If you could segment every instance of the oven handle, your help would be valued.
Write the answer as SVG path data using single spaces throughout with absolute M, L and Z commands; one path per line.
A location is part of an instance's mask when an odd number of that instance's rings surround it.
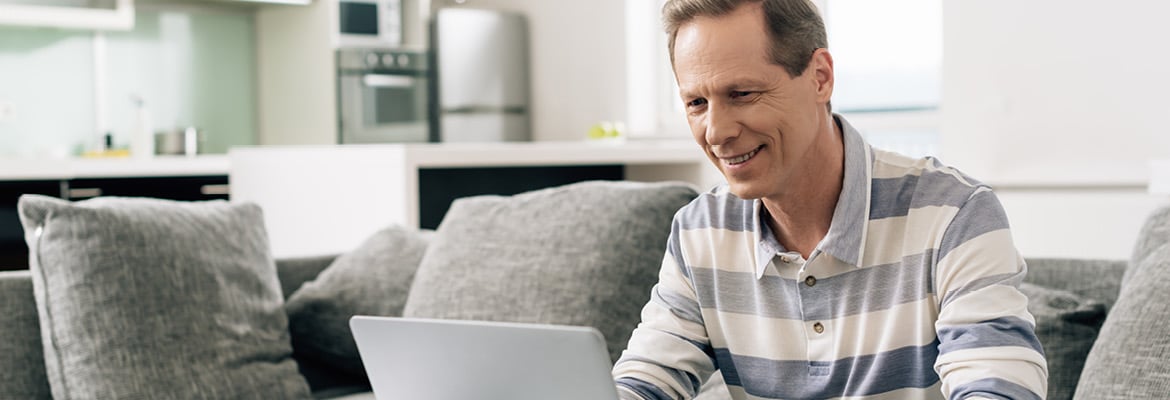
M 363 76 L 362 81 L 365 86 L 375 88 L 410 88 L 415 86 L 415 80 L 413 77 L 397 75 L 375 74 L 367 74 Z

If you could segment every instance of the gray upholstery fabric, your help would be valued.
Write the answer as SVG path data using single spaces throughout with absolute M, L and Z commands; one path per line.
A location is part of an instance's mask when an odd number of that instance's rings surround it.
M 416 271 L 433 232 L 394 226 L 379 231 L 366 240 L 356 249 L 340 256 L 314 280 L 306 283 L 290 297 L 286 307 L 294 351 L 299 359 L 310 358 L 346 373 L 364 376 L 364 370 L 349 325 L 349 318 L 355 315 L 400 316 Z
M 303 257 L 280 259 L 276 259 L 277 274 L 281 284 L 283 294 L 286 300 L 290 297 L 304 284 L 316 278 L 322 271 L 333 263 L 336 259 L 337 255 L 323 255 L 321 256 Z
M 0 399 L 52 399 L 44 367 L 37 310 L 29 271 L 5 271 L 0 273 L 0 340 Z
M 1025 281 L 1042 287 L 1055 288 L 1068 291 L 1082 297 L 1103 303 L 1108 311 L 1116 301 L 1120 290 L 1120 286 L 1128 264 L 1128 260 L 1100 260 L 1078 259 L 1038 258 L 1030 258 L 1026 260 L 1028 270 Z
M 665 250 L 673 214 L 697 195 L 689 185 L 670 183 L 599 182 L 593 181 L 520 194 L 512 197 L 484 196 L 456 200 L 448 211 L 422 261 L 403 314 L 410 317 L 483 320 L 592 326 L 600 330 L 607 339 L 610 354 L 615 360 L 624 349 L 657 276 Z
M 1104 304 L 1098 301 L 1082 297 L 1067 291 L 1037 286 L 1029 283 L 1023 283 L 1019 289 L 1029 298 L 1028 309 L 1036 319 L 1035 331 L 1043 347 L 1049 367 L 1049 377 L 1048 400 L 1067 400 L 1072 398 L 1082 370 L 1085 359 L 1093 345 L 1101 325 L 1106 316 Z
M 309 398 L 308 388 L 292 360 L 282 296 L 259 207 L 253 204 L 231 204 L 224 202 L 183 203 L 150 199 L 99 198 L 73 204 L 53 197 L 22 196 L 19 209 L 31 251 L 31 272 L 41 328 L 46 371 L 54 399 L 95 398 L 193 399 L 198 398 Z
M 1118 299 L 1102 328 L 1098 339 L 1088 357 L 1076 393 L 1076 399 L 1165 399 L 1170 393 L 1170 305 L 1170 245 L 1170 204 L 1154 212 L 1141 230 L 1130 267 L 1126 272 Z

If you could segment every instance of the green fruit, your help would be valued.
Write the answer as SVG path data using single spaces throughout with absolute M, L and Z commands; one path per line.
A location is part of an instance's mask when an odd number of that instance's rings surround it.
M 587 137 L 591 139 L 600 139 L 605 137 L 608 133 L 606 129 L 600 124 L 595 124 L 588 130 Z

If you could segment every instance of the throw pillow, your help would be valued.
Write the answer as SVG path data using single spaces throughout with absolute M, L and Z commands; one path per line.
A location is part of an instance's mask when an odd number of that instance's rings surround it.
M 1068 400 L 1072 398 L 1086 358 L 1097 336 L 1100 327 L 1106 316 L 1105 306 L 1102 302 L 1082 297 L 1067 291 L 1023 283 L 1019 289 L 1029 298 L 1028 309 L 1034 317 L 1036 322 L 1035 332 L 1042 345 L 1047 359 L 1049 372 L 1047 400 Z
M 1170 272 L 1170 204 L 1154 212 L 1147 220 L 1140 234 L 1134 255 L 1122 281 L 1121 292 L 1101 330 L 1100 334 L 1087 359 L 1076 393 L 1076 399 L 1117 399 L 1164 398 L 1170 391 L 1170 362 L 1170 319 Z
M 223 201 L 186 203 L 142 198 L 100 198 L 74 203 L 49 197 L 25 195 L 19 200 L 19 211 L 29 247 L 35 300 L 38 308 L 48 380 L 54 399 L 95 398 L 188 399 L 201 398 L 307 398 L 311 395 L 292 358 L 282 297 L 259 206 L 252 204 L 231 204 Z
M 481 320 L 586 326 L 595 327 L 605 336 L 611 358 L 616 359 L 624 349 L 654 283 L 662 260 L 674 213 L 698 195 L 689 185 L 674 183 L 648 183 L 591 181 L 504 197 L 482 196 L 455 200 L 437 230 L 436 236 L 424 255 L 404 310 L 406 317 Z
M 349 325 L 349 318 L 355 315 L 400 316 L 416 270 L 433 232 L 394 226 L 379 231 L 365 241 L 356 249 L 340 256 L 314 280 L 306 283 L 289 298 L 286 308 L 288 314 L 293 347 L 298 359 L 304 356 L 346 373 L 364 376 L 364 370 Z

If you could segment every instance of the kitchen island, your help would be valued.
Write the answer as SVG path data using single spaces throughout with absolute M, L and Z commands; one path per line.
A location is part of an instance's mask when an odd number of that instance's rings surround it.
M 234 201 L 254 201 L 263 207 L 274 256 L 281 257 L 336 253 L 352 249 L 377 230 L 392 224 L 435 229 L 454 198 L 483 194 L 505 195 L 586 180 L 684 181 L 705 190 L 722 179 L 695 144 L 686 140 L 632 140 L 623 142 L 591 141 L 485 143 L 378 144 L 374 145 L 250 147 L 233 148 L 229 153 L 231 190 Z

